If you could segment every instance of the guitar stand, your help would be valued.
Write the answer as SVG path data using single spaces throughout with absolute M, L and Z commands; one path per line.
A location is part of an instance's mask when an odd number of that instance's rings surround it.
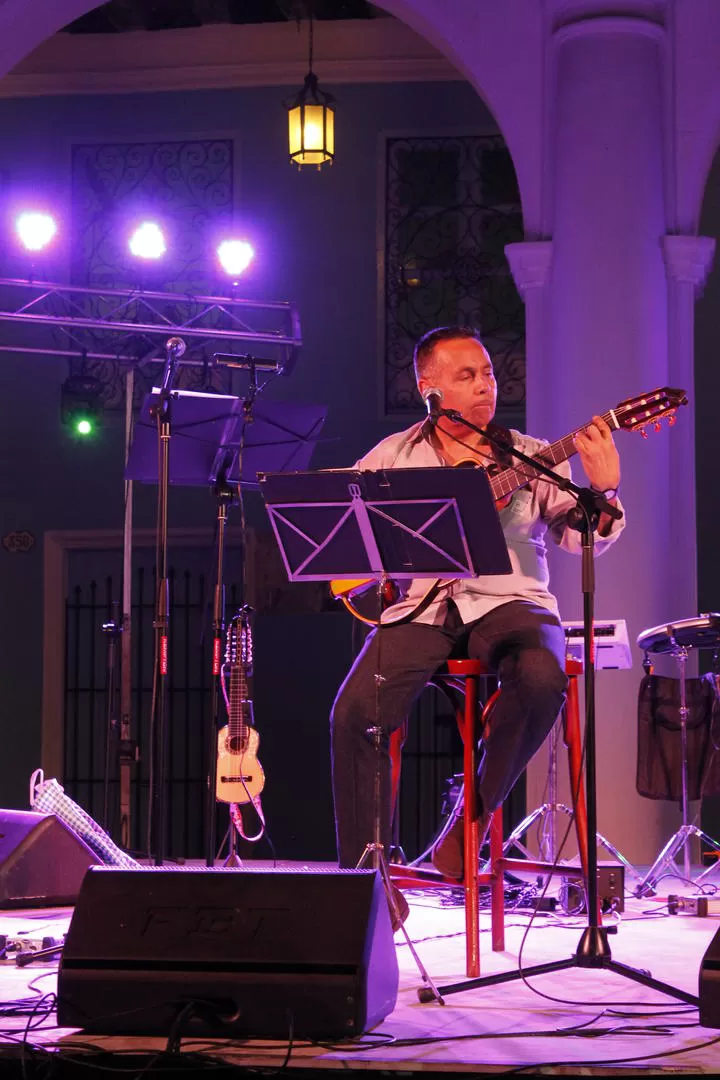
M 229 808 L 228 841 L 228 855 L 223 865 L 227 868 L 238 868 L 242 866 L 242 861 L 237 852 L 237 842 L 236 827 L 232 815 L 232 810 Z

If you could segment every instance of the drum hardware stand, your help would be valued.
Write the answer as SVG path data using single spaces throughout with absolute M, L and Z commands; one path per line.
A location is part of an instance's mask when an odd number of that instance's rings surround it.
M 504 449 L 530 464 L 534 471 L 548 476 L 563 489 L 572 491 L 577 497 L 577 505 L 568 512 L 568 526 L 582 532 L 582 568 L 585 711 L 585 758 L 588 852 L 587 910 L 588 924 L 582 935 L 574 955 L 570 958 L 439 987 L 440 994 L 451 994 L 470 989 L 530 978 L 534 976 L 574 968 L 596 968 L 610 971 L 694 1006 L 699 1006 L 699 998 L 680 989 L 652 978 L 650 974 L 613 960 L 608 939 L 608 928 L 600 925 L 597 861 L 597 803 L 595 734 L 594 637 L 593 632 L 595 577 L 594 572 L 594 532 L 601 512 L 617 518 L 620 512 L 601 495 L 589 488 L 580 488 L 541 463 L 527 457 L 501 440 Z M 497 437 L 469 422 L 457 410 L 440 410 L 439 414 L 466 425 L 493 443 L 498 442 Z M 422 987 L 417 993 L 421 1003 L 433 1000 Z
M 714 849 L 718 850 L 718 844 L 701 829 L 689 821 L 687 724 L 689 713 L 686 694 L 686 667 L 689 654 L 687 646 L 680 645 L 673 635 L 670 640 L 672 647 L 669 651 L 677 662 L 679 674 L 679 709 L 681 744 L 681 797 L 682 825 L 667 842 L 646 874 L 634 890 L 634 895 L 640 897 L 656 895 L 656 883 L 668 866 L 675 866 L 675 857 L 682 849 L 683 855 L 683 874 L 687 882 L 691 880 L 690 854 L 688 845 L 691 839 L 696 837 Z M 712 864 L 696 878 L 695 884 L 699 884 L 715 868 L 716 864 Z M 642 666 L 648 675 L 652 669 L 652 664 L 646 650 Z
M 572 818 L 575 812 L 565 804 L 558 801 L 557 761 L 560 725 L 557 721 L 550 734 L 548 764 L 547 801 L 535 809 L 520 822 L 504 842 L 502 851 L 504 856 L 514 847 L 518 848 L 526 858 L 533 860 L 534 856 L 522 842 L 522 838 L 535 822 L 547 823 L 547 829 L 542 830 L 540 844 L 540 856 L 543 861 L 554 864 L 558 854 L 557 845 L 556 814 L 561 813 Z M 597 831 L 597 841 L 606 851 L 625 867 L 628 872 L 639 879 L 641 875 L 613 844 Z M 483 869 L 489 870 L 489 862 Z

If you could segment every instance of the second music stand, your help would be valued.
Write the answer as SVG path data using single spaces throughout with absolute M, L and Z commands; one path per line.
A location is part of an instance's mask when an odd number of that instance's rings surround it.
M 206 772 L 207 812 L 205 845 L 207 866 L 213 865 L 215 857 L 216 746 L 222 696 L 221 678 L 225 601 L 223 577 L 226 526 L 228 509 L 239 497 L 239 488 L 257 488 L 257 475 L 260 468 L 279 470 L 307 468 L 327 413 L 327 407 L 292 403 L 261 402 L 232 395 L 175 390 L 171 393 L 173 416 L 173 442 L 170 460 L 170 483 L 174 485 L 211 487 L 217 501 L 215 579 L 213 606 L 212 704 L 206 739 L 208 764 Z M 127 463 L 126 478 L 151 483 L 158 482 L 158 464 L 153 413 L 159 394 L 157 387 L 144 400 Z M 162 806 L 164 802 L 165 770 L 153 769 L 154 789 L 150 794 L 150 806 Z M 164 836 L 157 839 L 162 858 L 164 850 Z M 161 747 L 158 753 L 164 757 L 167 748 Z M 245 556 L 245 539 L 243 535 L 243 560 Z

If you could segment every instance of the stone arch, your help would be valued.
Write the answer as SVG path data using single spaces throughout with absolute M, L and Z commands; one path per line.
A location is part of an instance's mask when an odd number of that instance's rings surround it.
M 530 237 L 546 233 L 542 202 L 543 125 L 542 120 L 542 15 L 535 0 L 507 0 L 500 6 L 493 0 L 447 0 L 440 9 L 435 0 L 375 0 L 378 4 L 436 46 L 472 85 L 494 117 L 508 147 L 517 174 L 526 232 Z M 0 8 L 0 77 L 43 41 L 76 18 L 99 6 L 97 0 L 55 0 L 51 5 L 42 0 L 6 0 Z

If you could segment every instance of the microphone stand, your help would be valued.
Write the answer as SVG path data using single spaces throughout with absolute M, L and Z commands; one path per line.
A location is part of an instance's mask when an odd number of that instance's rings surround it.
M 149 413 L 156 422 L 158 432 L 159 478 L 157 514 L 157 559 L 156 574 L 157 582 L 154 627 L 154 664 L 153 689 L 150 724 L 151 751 L 151 766 L 148 811 L 148 855 L 155 865 L 162 866 L 165 855 L 166 829 L 166 782 L 169 734 L 167 719 L 169 660 L 169 613 L 168 544 L 168 504 L 171 428 L 171 402 L 178 359 L 185 353 L 186 344 L 180 337 L 171 337 L 166 343 L 166 359 L 159 393 Z
M 582 532 L 582 571 L 585 711 L 585 764 L 588 854 L 587 909 L 588 922 L 574 955 L 566 959 L 470 980 L 437 988 L 440 995 L 448 995 L 470 989 L 503 983 L 572 968 L 599 968 L 608 970 L 691 1005 L 699 1006 L 699 998 L 653 978 L 649 972 L 639 970 L 613 960 L 608 939 L 608 928 L 600 926 L 597 872 L 597 804 L 595 726 L 595 662 L 593 629 L 595 580 L 594 571 L 594 532 L 601 514 L 605 513 L 616 520 L 622 517 L 622 512 L 606 500 L 602 494 L 576 485 L 541 462 L 518 450 L 501 437 L 468 421 L 457 410 L 431 408 L 430 419 L 433 424 L 442 416 L 466 426 L 506 453 L 529 465 L 535 474 L 545 475 L 561 489 L 576 495 L 576 505 L 567 514 L 568 526 Z M 435 999 L 426 986 L 418 989 L 418 998 L 422 1003 Z
M 242 553 L 242 603 L 247 601 L 247 531 L 242 491 L 242 466 L 245 438 L 245 428 L 254 421 L 253 408 L 255 400 L 266 384 L 259 385 L 256 372 L 263 363 L 248 354 L 233 364 L 225 362 L 227 367 L 239 367 L 249 371 L 249 384 L 242 405 L 242 432 L 237 452 L 238 485 L 234 487 L 226 480 L 232 464 L 232 455 L 226 451 L 220 464 L 213 490 L 217 501 L 217 529 L 216 572 L 213 607 L 212 691 L 211 698 L 211 713 L 208 737 L 208 764 L 206 780 L 206 829 L 205 833 L 206 863 L 208 867 L 214 866 L 216 857 L 217 811 L 217 773 L 218 733 L 222 727 L 221 704 L 223 697 L 223 641 L 225 634 L 225 596 L 224 573 L 225 535 L 229 507 L 235 503 L 239 506 Z M 227 831 L 229 854 L 224 866 L 240 866 L 241 862 L 237 853 L 236 827 L 231 812 Z M 222 354 L 217 354 L 213 359 L 222 358 Z
M 216 851 L 216 830 L 218 733 L 221 727 L 222 675 L 222 664 L 225 630 L 225 596 L 224 573 L 225 538 L 228 510 L 235 498 L 235 493 L 227 481 L 230 462 L 226 453 L 213 488 L 217 503 L 216 573 L 213 600 L 212 629 L 213 633 L 211 711 L 207 748 L 208 766 L 206 781 L 206 866 L 214 867 Z

